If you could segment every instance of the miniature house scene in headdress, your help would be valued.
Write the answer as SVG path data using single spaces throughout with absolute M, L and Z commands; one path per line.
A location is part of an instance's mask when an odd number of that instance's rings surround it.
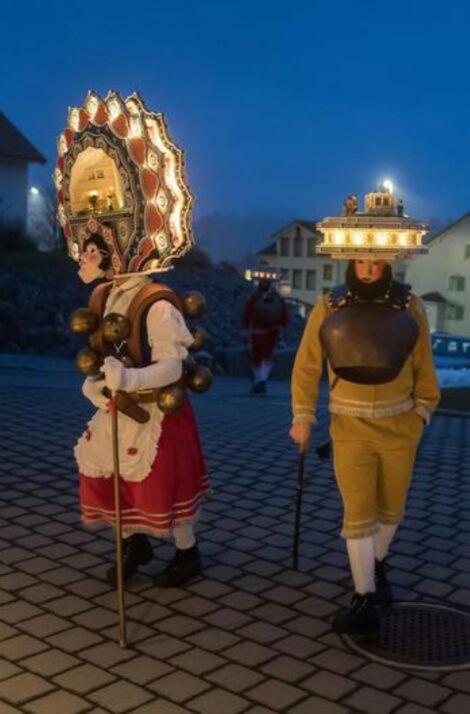
M 170 139 L 164 115 L 148 111 L 140 96 L 136 93 L 124 100 L 117 92 L 110 92 L 103 98 L 90 91 L 82 107 L 70 108 L 68 124 L 58 139 L 59 157 L 55 171 L 59 221 L 67 239 L 70 255 L 77 260 L 84 242 L 91 233 L 100 232 L 112 249 L 114 275 L 168 270 L 173 259 L 186 253 L 193 244 L 190 215 L 192 198 L 185 176 L 183 151 Z
M 111 157 L 99 148 L 89 147 L 79 154 L 71 170 L 70 189 L 70 198 L 71 212 L 73 216 L 100 215 L 123 211 L 125 207 L 124 192 L 121 178 L 116 164 Z
M 317 225 L 318 230 L 322 233 L 323 239 L 316 248 L 320 254 L 327 254 L 336 259 L 352 258 L 398 260 L 429 251 L 423 243 L 423 239 L 429 227 L 423 221 L 411 218 L 404 214 L 403 200 L 397 197 L 392 182 L 386 179 L 380 183 L 377 190 L 366 194 L 364 200 L 364 208 L 362 212 L 358 211 L 358 198 L 354 195 L 346 197 L 341 216 L 323 218 Z

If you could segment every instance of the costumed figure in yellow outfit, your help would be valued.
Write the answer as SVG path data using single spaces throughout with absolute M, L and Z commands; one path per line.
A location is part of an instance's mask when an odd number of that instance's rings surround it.
M 337 258 L 349 259 L 345 282 L 320 300 L 311 312 L 295 361 L 292 379 L 293 422 L 290 435 L 302 451 L 307 450 L 315 417 L 315 409 L 324 358 L 327 362 L 330 390 L 330 430 L 333 446 L 334 470 L 344 509 L 342 534 L 346 543 L 355 591 L 350 607 L 334 617 L 333 625 L 337 631 L 359 634 L 377 631 L 380 623 L 380 607 L 391 604 L 392 594 L 387 578 L 386 559 L 392 539 L 403 516 L 417 448 L 424 428 L 429 422 L 440 396 L 433 364 L 428 326 L 423 303 L 407 286 L 394 280 L 389 262 L 427 250 L 420 242 L 427 226 L 404 215 L 391 190 L 381 188 L 378 192 L 366 194 L 365 212 L 327 218 L 319 225 L 324 240 L 316 249 Z

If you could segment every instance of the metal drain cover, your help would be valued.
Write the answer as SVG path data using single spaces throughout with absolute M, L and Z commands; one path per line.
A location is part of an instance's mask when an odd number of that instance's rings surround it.
M 343 637 L 353 649 L 374 660 L 404 668 L 428 670 L 453 670 L 470 668 L 470 613 L 440 605 L 402 602 L 394 604 L 392 608 L 382 611 L 380 631 L 372 636 L 362 637 L 347 635 Z

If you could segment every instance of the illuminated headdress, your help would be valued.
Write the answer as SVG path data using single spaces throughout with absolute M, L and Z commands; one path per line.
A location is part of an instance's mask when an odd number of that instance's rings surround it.
M 343 208 L 343 215 L 336 217 L 327 217 L 317 224 L 317 228 L 323 235 L 323 240 L 316 248 L 317 252 L 339 259 L 373 259 L 400 260 L 416 254 L 429 252 L 427 246 L 422 245 L 422 238 L 426 234 L 428 227 L 424 222 L 405 216 L 402 200 L 397 200 L 390 182 L 384 182 L 376 192 L 365 194 L 365 209 L 362 213 L 357 211 L 357 197 L 348 195 Z
M 163 114 L 149 112 L 137 92 L 124 100 L 117 92 L 109 92 L 104 99 L 89 91 L 83 107 L 69 109 L 68 124 L 58 139 L 58 159 L 54 174 L 58 204 L 58 218 L 66 238 L 70 256 L 76 260 L 85 240 L 92 235 L 99 234 L 110 247 L 113 275 L 159 271 L 169 268 L 172 260 L 186 253 L 193 243 L 190 221 L 192 197 L 185 178 L 183 151 L 170 139 Z

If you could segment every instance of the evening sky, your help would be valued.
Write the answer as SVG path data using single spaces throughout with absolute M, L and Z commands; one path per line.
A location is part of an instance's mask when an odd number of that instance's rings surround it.
M 44 184 L 55 159 L 55 138 L 65 124 L 67 107 L 81 103 L 90 87 L 104 94 L 110 87 L 127 94 L 137 89 L 151 108 L 166 112 L 173 137 L 186 149 L 189 178 L 197 199 L 196 216 L 215 212 L 245 214 L 258 212 L 315 219 L 338 210 L 345 194 L 366 192 L 384 175 L 395 180 L 410 212 L 421 217 L 459 215 L 470 208 L 469 153 L 470 114 L 468 33 L 470 4 L 465 2 L 432 3 L 426 0 L 386 2 L 215 0 L 76 2 L 1 0 L 0 108 L 50 160 L 46 167 L 33 167 L 32 180 Z

